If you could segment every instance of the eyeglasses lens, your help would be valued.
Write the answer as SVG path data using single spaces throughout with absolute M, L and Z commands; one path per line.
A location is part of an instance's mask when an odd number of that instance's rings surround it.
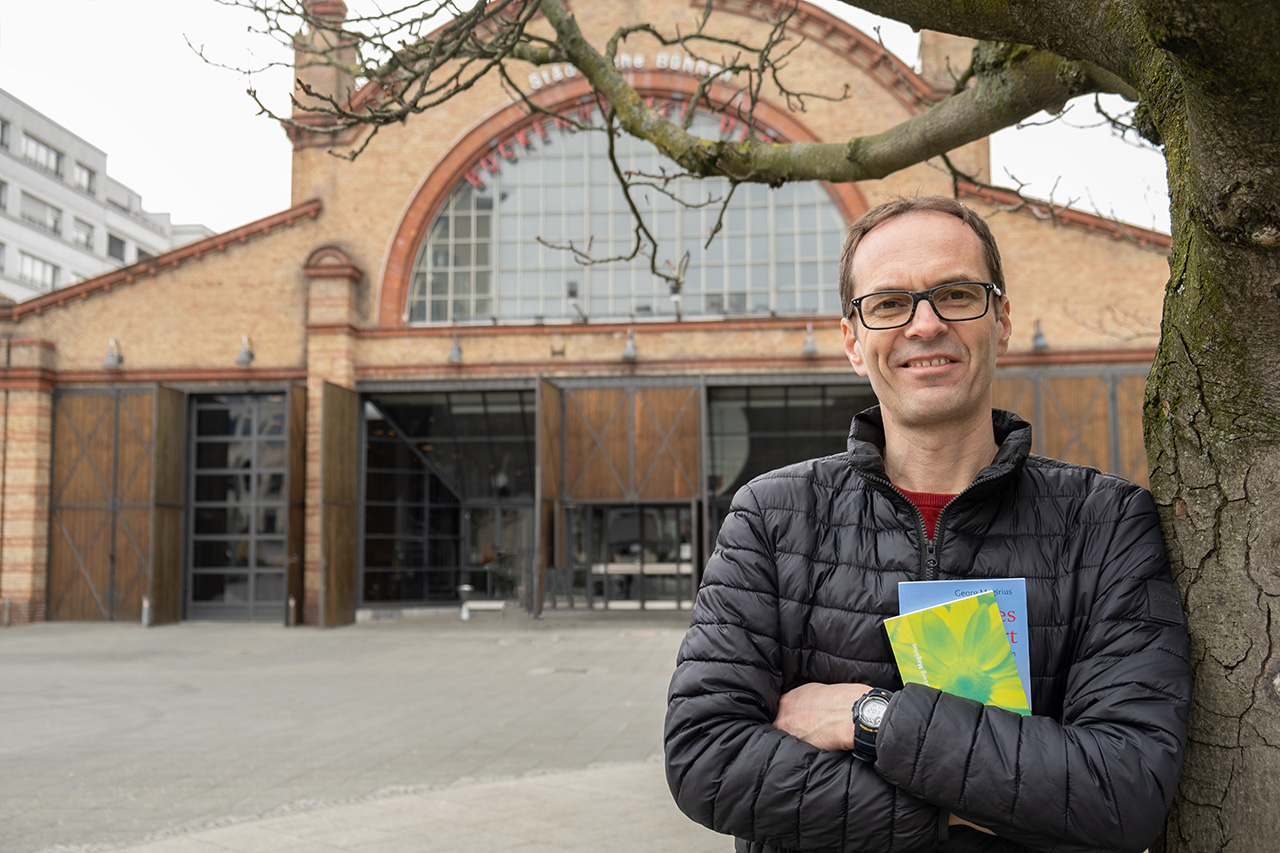
M 983 284 L 966 282 L 940 286 L 926 291 L 887 291 L 869 295 L 859 303 L 864 324 L 871 329 L 894 328 L 908 323 L 919 300 L 928 299 L 940 319 L 948 321 L 962 321 L 980 318 L 988 309 L 988 290 Z

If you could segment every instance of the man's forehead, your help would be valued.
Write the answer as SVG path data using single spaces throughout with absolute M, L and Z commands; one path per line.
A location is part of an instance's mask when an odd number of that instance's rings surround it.
M 913 211 L 885 221 L 869 231 L 858 244 L 852 259 L 852 271 L 857 290 L 863 292 L 887 289 L 917 289 L 955 281 L 991 279 L 984 246 L 976 233 L 959 218 L 940 211 Z

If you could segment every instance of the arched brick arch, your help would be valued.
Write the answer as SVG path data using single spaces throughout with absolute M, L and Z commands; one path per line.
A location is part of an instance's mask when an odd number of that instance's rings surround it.
M 466 132 L 428 172 L 401 214 L 389 247 L 379 284 L 377 323 L 383 327 L 403 325 L 413 267 L 421 243 L 438 211 L 462 179 L 483 157 L 494 156 L 494 140 L 505 140 L 547 118 L 543 115 L 529 115 L 521 104 L 513 103 L 488 115 Z M 687 102 L 695 94 L 696 80 L 690 76 L 657 69 L 628 72 L 630 82 L 641 95 L 659 97 L 678 95 Z M 783 142 L 818 142 L 822 141 L 790 113 L 761 101 L 755 108 L 756 121 Z M 593 92 L 584 78 L 575 77 L 538 92 L 530 99 L 553 114 L 589 101 Z M 852 220 L 869 208 L 863 196 L 854 184 L 823 184 L 845 220 Z M 715 103 L 724 103 L 735 97 L 735 90 L 716 83 L 709 94 Z

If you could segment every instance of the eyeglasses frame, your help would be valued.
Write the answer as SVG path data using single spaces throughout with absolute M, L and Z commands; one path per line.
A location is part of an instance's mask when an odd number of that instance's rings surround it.
M 849 317 L 856 313 L 863 327 L 871 331 L 882 331 L 905 327 L 913 321 L 920 301 L 928 301 L 935 315 L 943 322 L 966 322 L 984 317 L 989 313 L 991 304 L 991 294 L 1002 298 L 1004 294 L 1000 286 L 992 282 L 966 281 L 949 282 L 919 291 L 895 290 L 876 291 L 850 300 L 851 311 Z M 982 314 L 963 320 L 949 320 L 943 317 L 932 297 L 938 290 L 964 284 L 982 285 L 987 294 L 986 303 Z M 862 312 L 861 304 L 864 299 L 885 294 L 886 293 L 898 293 L 908 295 L 912 300 L 911 310 L 904 322 L 891 326 L 872 326 L 868 324 Z

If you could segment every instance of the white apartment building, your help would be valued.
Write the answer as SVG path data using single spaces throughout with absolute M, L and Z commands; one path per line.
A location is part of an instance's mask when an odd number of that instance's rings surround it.
M 214 233 L 203 225 L 171 225 L 169 215 L 145 212 L 139 194 L 107 175 L 107 154 L 8 93 L 0 89 L 0 296 L 19 302 L 99 274 L 147 258 Z

